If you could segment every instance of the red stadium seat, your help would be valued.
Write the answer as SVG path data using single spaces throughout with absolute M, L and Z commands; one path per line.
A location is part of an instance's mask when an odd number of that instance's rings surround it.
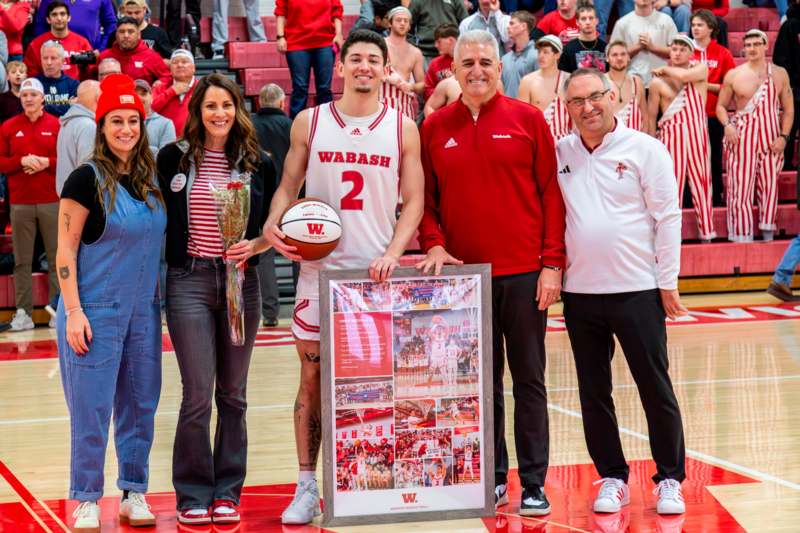
M 245 95 L 250 96 L 258 95 L 261 88 L 265 83 L 276 83 L 288 94 L 292 91 L 291 78 L 288 68 L 247 68 L 240 73 L 243 87 L 244 85 Z M 343 89 L 343 79 L 334 75 L 332 83 L 332 91 L 335 93 L 341 93 Z M 314 84 L 313 73 L 309 85 L 309 94 L 315 94 L 316 90 Z
M 228 17 L 229 42 L 247 42 L 249 38 L 246 21 L 246 17 Z M 261 18 L 265 28 L 265 32 L 268 41 L 275 42 L 277 33 L 277 25 L 275 16 L 262 16 Z M 202 17 L 200 24 L 200 41 L 203 43 L 210 43 L 212 39 L 212 21 L 211 17 Z M 359 15 L 344 15 L 342 20 L 343 32 L 345 37 L 354 24 Z
M 787 234 L 794 235 L 800 233 L 800 212 L 794 204 L 778 205 L 777 221 L 778 233 L 782 231 Z M 683 241 L 699 239 L 695 209 L 683 209 L 682 236 Z M 727 238 L 727 224 L 726 220 L 727 212 L 727 208 L 714 208 L 713 213 L 714 228 L 718 238 Z M 757 217 L 757 209 L 753 207 L 754 217 Z M 760 231 L 756 228 L 755 233 L 756 237 L 760 235 Z
M 264 68 L 287 67 L 285 55 L 277 51 L 277 46 L 275 42 L 258 43 L 242 42 L 229 43 L 228 52 L 229 68 L 234 70 L 250 68 Z
M 724 19 L 728 25 L 728 32 L 745 32 L 750 29 L 757 28 L 763 31 L 778 31 L 780 26 L 780 21 L 777 12 L 775 8 L 754 8 L 745 7 L 731 9 Z

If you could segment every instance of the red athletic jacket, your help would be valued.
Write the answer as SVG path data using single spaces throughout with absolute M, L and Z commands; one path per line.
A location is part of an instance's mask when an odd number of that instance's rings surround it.
M 41 59 L 41 47 L 43 43 L 49 40 L 56 40 L 60 42 L 68 55 L 72 52 L 82 52 L 94 50 L 86 38 L 75 32 L 70 31 L 65 39 L 57 39 L 50 30 L 34 39 L 28 47 L 24 56 L 24 62 L 27 67 L 27 77 L 34 77 L 42 72 Z M 67 60 L 63 68 L 63 73 L 75 79 L 80 80 L 80 68 L 76 65 L 70 65 Z
M 15 2 L 17 3 L 7 4 L 7 7 L 0 7 L 0 29 L 5 33 L 8 43 L 8 55 L 23 55 L 22 38 L 24 29 L 28 22 L 29 16 L 32 10 L 31 2 Z M 28 74 L 29 78 L 32 75 Z
M 187 93 L 185 93 L 182 101 L 173 88 L 174 80 L 170 79 L 169 83 L 159 85 L 153 88 L 152 110 L 173 121 L 176 134 L 179 139 L 182 136 L 184 127 L 188 117 L 188 105 L 196 85 L 196 80 Z
M 59 202 L 55 187 L 56 155 L 56 143 L 60 125 L 58 118 L 45 112 L 41 117 L 32 123 L 25 114 L 19 114 L 5 122 L 0 128 L 0 171 L 8 175 L 9 198 L 11 204 L 34 204 Z M 20 159 L 29 154 L 48 157 L 50 161 L 49 167 L 33 174 L 24 173 Z
M 331 45 L 335 36 L 334 19 L 342 19 L 343 11 L 341 0 L 276 0 L 274 13 L 276 17 L 281 16 L 286 17 L 285 28 L 285 35 L 288 51 L 292 51 L 319 48 Z
M 434 58 L 429 65 L 425 80 L 424 97 L 426 101 L 433 93 L 436 86 L 441 81 L 452 75 L 452 71 L 453 57 L 444 55 L 441 55 Z
M 708 83 L 717 84 L 722 84 L 725 74 L 736 66 L 734 60 L 730 51 L 712 39 L 705 50 L 695 50 L 693 60 L 697 62 L 704 62 L 708 67 Z M 718 95 L 708 91 L 706 109 L 708 117 L 716 117 L 716 108 Z
M 541 270 L 542 265 L 565 267 L 565 208 L 557 180 L 555 149 L 543 114 L 535 107 L 498 94 L 483 106 L 476 123 L 467 107 L 459 100 L 441 109 L 428 118 L 422 131 L 423 164 L 425 171 L 425 210 L 419 229 L 419 241 L 424 252 L 436 245 L 442 245 L 450 254 L 466 263 L 491 263 L 494 277 Z
M 150 48 L 141 39 L 135 49 L 128 51 L 121 50 L 116 42 L 109 48 L 100 53 L 97 63 L 99 64 L 103 59 L 110 57 L 120 62 L 122 72 L 134 79 L 144 79 L 152 85 L 157 79 L 164 83 L 168 83 L 171 79 L 171 74 L 162 57 Z

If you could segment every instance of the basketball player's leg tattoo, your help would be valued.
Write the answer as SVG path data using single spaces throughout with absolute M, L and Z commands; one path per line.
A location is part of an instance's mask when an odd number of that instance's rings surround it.
M 313 458 L 314 464 L 314 468 L 316 468 L 316 461 L 318 456 L 322 438 L 322 432 L 321 417 L 319 412 L 313 412 L 309 418 L 309 456 Z
M 320 354 L 312 352 L 313 351 L 306 351 L 305 353 L 304 351 L 304 356 L 307 361 L 313 363 L 319 363 L 320 361 Z

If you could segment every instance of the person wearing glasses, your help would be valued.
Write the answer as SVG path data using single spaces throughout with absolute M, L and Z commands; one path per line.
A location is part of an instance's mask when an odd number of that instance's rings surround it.
M 656 464 L 657 510 L 658 514 L 679 514 L 686 511 L 680 484 L 685 477 L 685 454 L 682 418 L 669 376 L 665 317 L 674 319 L 686 313 L 677 290 L 681 240 L 681 212 L 678 205 L 677 185 L 671 158 L 663 144 L 649 135 L 627 127 L 614 117 L 614 93 L 606 75 L 595 69 L 577 69 L 565 84 L 564 91 L 568 110 L 577 130 L 557 143 L 558 180 L 566 207 L 566 247 L 567 261 L 563 289 L 564 315 L 576 366 L 584 430 L 588 450 L 603 482 L 593 506 L 595 513 L 616 513 L 631 500 L 627 484 L 629 467 L 623 454 L 612 395 L 611 363 L 617 338 L 639 390 L 647 421 L 653 458 Z
M 492 268 L 493 330 L 493 363 L 496 507 L 508 503 L 507 483 L 508 457 L 506 446 L 503 376 L 506 352 L 514 388 L 514 430 L 519 476 L 523 488 L 519 512 L 523 515 L 546 515 L 551 508 L 543 489 L 549 460 L 549 433 L 545 381 L 545 333 L 548 307 L 559 298 L 564 257 L 564 208 L 556 177 L 556 163 L 553 141 L 541 110 L 499 93 L 497 87 L 501 67 L 497 41 L 488 31 L 472 30 L 461 34 L 455 48 L 453 71 L 462 91 L 461 98 L 429 116 L 422 131 L 424 168 L 426 182 L 425 209 L 419 229 L 419 242 L 427 256 L 416 267 L 439 275 L 443 264 L 490 263 Z M 495 220 L 491 228 L 484 221 Z
M 777 203 L 777 178 L 783 166 L 784 151 L 789 140 L 794 116 L 794 102 L 787 70 L 767 61 L 768 35 L 757 28 L 745 32 L 743 43 L 747 62 L 727 72 L 717 102 L 717 117 L 724 128 L 724 141 L 727 174 L 728 240 L 735 242 L 753 241 L 754 235 L 754 224 L 752 210 L 754 189 L 758 191 L 757 197 L 759 209 L 758 227 L 765 241 L 772 240 L 776 229 Z M 727 112 L 731 103 L 736 108 L 735 114 Z

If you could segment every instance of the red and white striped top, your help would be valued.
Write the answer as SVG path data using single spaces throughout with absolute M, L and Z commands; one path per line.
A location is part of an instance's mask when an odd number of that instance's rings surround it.
M 199 257 L 218 257 L 222 255 L 224 250 L 220 234 L 215 205 L 210 186 L 213 182 L 215 187 L 222 189 L 226 187 L 230 177 L 230 168 L 224 152 L 220 151 L 205 149 L 203 160 L 198 170 L 190 192 L 189 205 L 189 237 L 187 251 L 189 255 Z

